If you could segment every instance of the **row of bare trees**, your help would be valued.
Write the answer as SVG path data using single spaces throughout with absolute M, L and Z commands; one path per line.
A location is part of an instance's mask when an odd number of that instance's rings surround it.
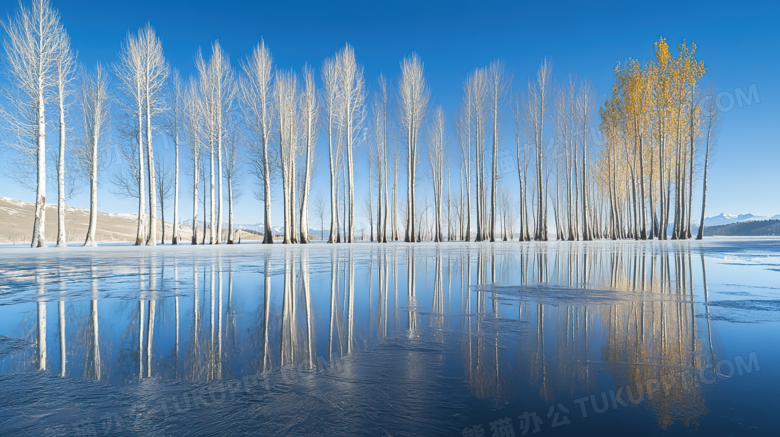
M 415 242 L 423 240 L 547 240 L 551 223 L 557 240 L 588 240 L 596 238 L 666 238 L 667 223 L 673 223 L 672 238 L 691 238 L 695 163 L 704 160 L 704 205 L 710 150 L 716 141 L 719 118 L 713 98 L 703 105 L 698 85 L 705 69 L 685 44 L 673 59 L 663 38 L 656 46 L 656 61 L 642 65 L 635 61 L 617 68 L 612 94 L 600 109 L 600 131 L 594 125 L 596 100 L 590 83 L 571 77 L 564 86 L 553 82 L 551 63 L 545 59 L 535 76 L 517 90 L 500 60 L 470 72 L 463 82 L 463 101 L 450 126 L 442 106 L 433 107 L 422 60 L 415 53 L 401 61 L 396 91 L 382 74 L 370 91 L 353 48 L 348 44 L 321 65 L 319 85 L 314 67 L 307 65 L 299 72 L 275 68 L 269 48 L 261 41 L 234 72 L 228 55 L 216 41 L 208 58 L 197 52 L 195 75 L 185 79 L 167 63 L 161 41 L 150 24 L 127 36 L 111 69 L 120 91 L 109 97 L 109 76 L 100 64 L 92 72 L 78 67 L 67 34 L 49 0 L 34 0 L 3 23 L 6 72 L 11 87 L 4 88 L 2 111 L 9 146 L 18 153 L 16 179 L 37 191 L 32 246 L 44 246 L 46 175 L 47 106 L 55 107 L 58 114 L 58 245 L 65 245 L 66 155 L 90 185 L 90 225 L 85 245 L 96 244 L 98 173 L 104 164 L 110 136 L 111 101 L 116 101 L 118 150 L 127 165 L 113 172 L 114 192 L 138 200 L 136 245 L 158 245 L 157 224 L 173 185 L 173 245 L 181 242 L 180 169 L 192 176 L 192 244 L 198 244 L 199 211 L 203 211 L 201 243 L 232 244 L 237 237 L 233 221 L 234 202 L 241 193 L 244 163 L 255 180 L 255 197 L 263 203 L 263 243 L 273 243 L 272 207 L 276 185 L 281 184 L 284 243 L 308 243 L 311 194 L 318 156 L 327 153 L 330 187 L 330 242 L 354 242 L 356 226 L 355 198 L 363 194 L 370 240 Z M 166 154 L 154 148 L 153 139 L 169 138 L 174 148 L 173 176 L 164 163 Z M 356 167 L 364 155 L 367 159 L 367 181 L 356 194 Z M 77 103 L 83 126 L 70 126 L 70 104 Z M 398 185 L 399 171 L 406 173 L 406 197 L 401 199 Z M 423 157 L 421 147 L 427 148 L 428 175 L 417 173 Z M 321 129 L 328 149 L 318 154 L 316 144 Z M 189 165 L 180 168 L 180 146 L 189 152 Z M 317 202 L 314 213 L 324 222 L 326 206 Z M 506 118 L 514 125 L 510 132 L 503 132 Z M 458 180 L 453 192 L 452 169 Z M 431 185 L 418 184 L 426 175 Z M 449 144 L 452 131 L 458 144 Z M 518 185 L 508 176 L 516 172 Z
M 65 229 L 65 200 L 78 189 L 77 179 L 86 180 L 90 188 L 89 228 L 85 240 L 85 245 L 94 245 L 97 222 L 97 192 L 98 172 L 103 168 L 108 145 L 108 129 L 110 122 L 108 78 L 100 63 L 92 71 L 77 65 L 76 56 L 70 46 L 70 39 L 61 22 L 58 12 L 52 8 L 49 0 L 32 0 L 29 5 L 20 4 L 18 12 L 1 23 L 4 32 L 3 47 L 6 85 L 1 92 L 0 116 L 3 121 L 4 145 L 15 152 L 10 176 L 23 186 L 35 191 L 36 197 L 31 246 L 45 247 L 45 228 L 47 165 L 47 128 L 54 124 L 58 132 L 58 146 L 56 150 L 57 209 L 58 213 L 57 247 L 68 244 Z M 47 110 L 53 107 L 57 116 L 56 123 L 47 118 Z M 65 177 L 66 169 L 73 170 L 78 177 Z M 80 115 L 81 123 L 75 121 Z
M 681 43 L 678 55 L 673 58 L 664 39 L 656 44 L 656 60 L 643 66 L 634 60 L 624 67 L 618 66 L 613 92 L 596 115 L 596 96 L 590 82 L 572 77 L 562 86 L 553 81 L 551 64 L 546 58 L 522 91 L 511 92 L 512 79 L 499 61 L 471 72 L 464 81 L 463 102 L 454 125 L 459 149 L 458 166 L 460 193 L 453 193 L 449 179 L 445 196 L 443 176 L 452 163 L 443 158 L 448 141 L 441 107 L 427 115 L 428 96 L 419 59 L 415 56 L 403 61 L 398 96 L 398 147 L 407 146 L 407 192 L 405 241 L 420 241 L 422 234 L 433 241 L 466 240 L 484 241 L 511 240 L 548 240 L 548 228 L 554 227 L 556 240 L 591 240 L 596 238 L 679 239 L 692 238 L 692 215 L 695 168 L 703 167 L 701 215 L 698 238 L 702 237 L 707 190 L 707 173 L 713 148 L 716 144 L 722 117 L 713 88 L 701 92 L 699 82 L 706 68 L 693 56 L 696 50 Z M 415 203 L 418 134 L 421 126 L 426 124 L 431 186 L 433 194 L 433 220 L 428 222 L 428 201 L 421 207 Z M 383 177 L 386 131 L 375 129 L 374 152 L 368 154 L 379 175 L 374 182 L 380 194 L 386 181 Z M 502 147 L 502 123 L 505 111 L 512 115 L 516 163 L 507 146 Z M 510 190 L 507 175 L 516 172 L 518 179 L 516 190 Z M 386 199 L 368 194 L 380 211 Z M 386 222 L 368 220 L 377 226 L 377 236 L 382 235 Z M 374 109 L 374 119 L 381 120 L 382 109 Z M 380 86 L 376 97 L 388 95 L 384 87 Z M 598 128 L 593 124 L 599 114 L 601 122 Z
M 546 59 L 521 92 L 511 92 L 512 79 L 499 61 L 471 72 L 464 81 L 463 101 L 454 126 L 460 153 L 457 162 L 461 193 L 453 193 L 448 175 L 445 196 L 443 174 L 450 175 L 447 148 L 447 132 L 441 107 L 427 115 L 428 96 L 419 59 L 415 55 L 403 62 L 398 94 L 397 150 L 406 145 L 407 158 L 407 191 L 405 241 L 418 241 L 425 236 L 433 241 L 473 239 L 477 241 L 517 240 L 548 240 L 548 228 L 554 227 L 556 240 L 691 238 L 693 194 L 697 163 L 703 167 L 702 211 L 698 239 L 702 233 L 707 190 L 707 173 L 721 122 L 714 90 L 700 91 L 698 84 L 706 68 L 692 56 L 696 50 L 681 44 L 677 57 L 673 59 L 663 38 L 656 46 L 657 60 L 644 66 L 633 60 L 625 67 L 618 66 L 613 94 L 600 109 L 600 131 L 595 124 L 596 96 L 590 82 L 572 77 L 563 86 L 553 82 L 551 63 Z M 368 159 L 379 175 L 374 181 L 379 196 L 370 196 L 380 212 L 388 200 L 382 197 L 386 184 L 386 122 L 375 131 Z M 422 125 L 429 126 L 426 137 L 433 204 L 416 205 L 417 139 Z M 511 112 L 517 161 L 503 144 L 502 126 L 504 112 Z M 369 219 L 380 242 L 388 223 Z M 374 98 L 387 107 L 386 90 L 383 81 Z M 378 126 L 386 111 L 374 104 L 374 124 Z M 515 190 L 510 190 L 507 175 L 516 172 L 519 180 Z M 428 208 L 432 209 L 433 221 L 428 221 Z M 391 223 L 393 240 L 396 223 Z M 666 230 L 672 222 L 671 235 Z M 375 209 L 367 206 L 368 215 Z
M 45 117 L 50 105 L 56 109 L 59 146 L 57 151 L 58 221 L 57 246 L 65 246 L 67 242 L 65 227 L 65 200 L 75 192 L 73 181 L 76 177 L 65 178 L 66 167 L 87 181 L 90 188 L 89 226 L 84 245 L 96 245 L 98 173 L 106 168 L 110 140 L 111 102 L 116 102 L 120 121 L 118 125 L 119 152 L 128 165 L 113 174 L 113 192 L 138 199 L 136 245 L 157 245 L 157 212 L 165 213 L 164 202 L 170 191 L 168 169 L 155 161 L 165 154 L 155 153 L 154 136 L 167 133 L 174 142 L 174 210 L 172 243 L 179 243 L 179 147 L 182 139 L 189 139 L 193 157 L 195 185 L 194 220 L 197 225 L 198 187 L 204 152 L 209 158 L 211 212 L 210 241 L 218 244 L 220 240 L 216 223 L 223 221 L 223 168 L 227 179 L 230 225 L 227 240 L 233 242 L 232 215 L 234 184 L 239 162 L 239 146 L 238 129 L 230 130 L 235 88 L 229 60 L 217 42 L 213 45 L 213 56 L 208 63 L 198 56 L 198 76 L 185 85 L 177 73 L 169 80 L 170 68 L 165 58 L 160 39 L 149 25 L 127 36 L 111 69 L 119 85 L 119 92 L 109 96 L 109 76 L 99 63 L 92 72 L 79 66 L 58 13 L 48 0 L 32 0 L 29 5 L 21 3 L 17 13 L 2 23 L 5 37 L 3 42 L 6 78 L 10 86 L 3 88 L 1 112 L 6 134 L 4 144 L 16 153 L 12 176 L 23 185 L 36 191 L 32 247 L 45 246 L 46 156 L 47 127 L 55 123 Z

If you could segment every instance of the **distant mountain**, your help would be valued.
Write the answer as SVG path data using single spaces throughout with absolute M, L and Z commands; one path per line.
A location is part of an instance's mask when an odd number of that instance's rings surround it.
M 249 224 L 244 224 L 234 223 L 234 227 L 237 229 L 243 229 L 251 231 L 261 232 L 265 229 L 263 223 Z M 271 226 L 274 233 L 278 232 L 283 232 L 283 227 L 275 227 Z M 188 226 L 192 226 L 193 220 L 189 219 L 182 222 Z M 202 220 L 198 222 L 198 226 L 202 228 L 204 224 Z M 226 228 L 228 227 L 228 222 L 223 222 L 223 227 Z
M 704 231 L 704 236 L 776 236 L 780 235 L 780 220 L 776 219 L 753 220 L 751 217 L 742 221 L 716 226 L 705 226 Z
M 236 229 L 245 230 L 262 234 L 266 228 L 263 223 L 248 224 L 234 223 L 234 228 Z M 284 233 L 284 226 L 270 226 L 274 235 L 279 235 Z M 310 227 L 309 232 L 310 234 L 319 236 L 321 230 Z M 192 227 L 192 219 L 184 220 L 183 224 Z M 203 228 L 203 221 L 198 221 L 198 227 Z M 228 223 L 224 222 L 222 227 L 227 228 L 228 227 Z M 324 233 L 326 237 L 330 234 L 327 229 Z
M 760 221 L 774 219 L 780 219 L 780 214 L 772 217 L 758 216 L 749 213 L 745 214 L 734 215 L 725 213 L 722 213 L 716 216 L 705 218 L 704 227 L 716 226 L 747 221 Z
M 726 224 L 733 223 L 738 221 L 738 216 L 724 213 L 722 213 L 713 217 L 709 217 L 705 218 L 705 226 L 714 226 Z

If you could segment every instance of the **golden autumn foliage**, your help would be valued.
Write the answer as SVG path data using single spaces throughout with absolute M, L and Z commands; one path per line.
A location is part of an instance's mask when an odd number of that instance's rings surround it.
M 643 63 L 633 58 L 615 68 L 613 86 L 600 111 L 600 120 L 604 141 L 595 168 L 599 186 L 609 197 L 610 233 L 613 238 L 666 238 L 666 230 L 672 219 L 673 228 L 672 238 L 691 238 L 691 206 L 697 142 L 700 134 L 701 112 L 698 96 L 698 90 L 701 79 L 706 70 L 704 63 L 695 57 L 696 45 L 683 43 L 678 46 L 677 55 L 673 56 L 665 39 L 661 38 L 655 45 L 655 59 Z

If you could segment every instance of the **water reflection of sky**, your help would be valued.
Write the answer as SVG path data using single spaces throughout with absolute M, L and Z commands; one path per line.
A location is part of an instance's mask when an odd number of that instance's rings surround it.
M 229 418 L 235 430 L 263 427 L 276 433 L 476 435 L 500 430 L 497 421 L 509 416 L 520 436 L 523 412 L 538 412 L 544 433 L 589 433 L 620 425 L 676 433 L 769 433 L 775 416 L 757 417 L 771 407 L 754 401 L 750 407 L 738 399 L 765 400 L 778 386 L 777 323 L 780 319 L 780 257 L 777 240 L 724 241 L 670 243 L 448 244 L 269 247 L 257 246 L 136 249 L 122 247 L 85 250 L 32 252 L 10 249 L 0 253 L 0 374 L 0 388 L 18 395 L 0 402 L 1 416 L 15 418 L 0 425 L 13 433 L 40 433 L 93 416 L 104 410 L 123 410 L 139 402 L 173 409 L 165 399 L 188 398 L 181 394 L 220 381 L 241 381 L 256 376 L 277 381 L 256 404 L 249 398 L 171 415 L 147 406 L 144 414 L 153 418 L 133 430 L 143 434 L 170 434 L 198 430 L 217 432 Z M 761 364 L 760 371 L 707 384 L 695 383 L 695 375 L 713 375 L 716 363 L 754 352 Z M 605 395 L 608 411 L 600 415 L 601 394 L 623 387 L 623 397 L 645 398 L 626 407 Z M 569 423 L 552 429 L 548 409 L 560 405 L 569 409 Z M 671 384 L 650 395 L 647 380 Z M 23 390 L 29 384 L 40 387 L 39 394 Z

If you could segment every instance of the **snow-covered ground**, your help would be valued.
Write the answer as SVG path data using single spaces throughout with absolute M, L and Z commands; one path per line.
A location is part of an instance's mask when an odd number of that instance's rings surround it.
M 31 239 L 34 213 L 34 203 L 25 202 L 5 197 L 0 197 L 0 245 L 28 245 Z M 124 242 L 134 242 L 137 234 L 137 214 L 98 212 L 97 225 L 97 240 L 100 245 Z M 65 218 L 66 238 L 70 245 L 78 246 L 84 243 L 88 227 L 89 210 L 81 208 L 65 206 Z M 55 245 L 58 226 L 57 204 L 46 204 L 45 232 L 47 243 Z M 191 241 L 192 228 L 184 223 L 180 228 L 180 236 L 185 241 Z M 172 223 L 164 222 L 166 242 L 170 243 L 173 227 Z M 158 237 L 163 238 L 163 222 L 158 219 L 157 224 Z M 247 233 L 242 236 L 242 241 L 261 238 Z M 202 235 L 202 230 L 198 233 Z

